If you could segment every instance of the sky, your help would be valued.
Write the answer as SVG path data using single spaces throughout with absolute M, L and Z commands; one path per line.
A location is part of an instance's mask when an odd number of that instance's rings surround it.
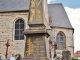
M 62 3 L 64 7 L 70 21 L 74 29 L 74 52 L 77 52 L 75 51 L 80 50 L 80 0 L 52 0 L 51 4 L 52 2 L 52 4 L 57 3 Z M 49 4 L 51 0 L 48 0 L 48 2 Z

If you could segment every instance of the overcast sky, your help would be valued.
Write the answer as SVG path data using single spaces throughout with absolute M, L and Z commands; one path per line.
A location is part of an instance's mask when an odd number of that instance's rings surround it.
M 80 0 L 52 0 L 54 4 L 55 3 L 62 3 L 65 9 L 71 23 L 74 29 L 74 52 L 78 50 L 80 50 Z M 50 0 L 47 1 L 50 2 Z

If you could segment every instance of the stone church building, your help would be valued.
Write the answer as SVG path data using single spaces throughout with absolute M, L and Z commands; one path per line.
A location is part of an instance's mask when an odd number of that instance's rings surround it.
M 13 54 L 15 55 L 20 54 L 22 57 L 23 59 L 24 55 L 25 43 L 26 39 L 25 34 L 24 36 L 23 31 L 26 31 L 24 30 L 29 29 L 28 22 L 29 14 L 30 0 L 0 0 L 0 54 L 1 58 L 5 58 L 6 52 L 7 49 L 8 48 L 7 54 L 8 58 Z M 46 16 L 45 18 L 48 22 L 49 23 L 45 22 L 47 23 L 46 28 L 48 31 L 51 37 L 51 40 L 56 42 L 57 43 L 57 47 L 56 52 L 57 56 L 62 56 L 62 51 L 65 50 L 65 49 L 70 51 L 71 52 L 71 56 L 73 56 L 74 50 L 74 40 L 73 38 L 74 30 L 70 22 L 68 17 L 62 4 L 61 3 L 55 4 L 46 4 L 45 2 L 45 6 L 46 6 L 44 10 Z M 6 44 L 9 39 L 9 45 L 11 45 L 7 47 L 7 46 L 6 45 Z

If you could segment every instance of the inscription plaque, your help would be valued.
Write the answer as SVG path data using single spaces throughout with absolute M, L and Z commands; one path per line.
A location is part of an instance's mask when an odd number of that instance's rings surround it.
M 31 58 L 31 59 L 38 60 L 36 59 L 41 60 L 46 60 L 46 50 L 45 43 L 45 39 L 43 35 L 40 36 L 36 35 L 27 35 L 26 38 L 25 51 L 25 55 L 23 56 L 27 57 L 28 60 Z M 42 59 L 42 57 L 43 57 L 43 58 Z

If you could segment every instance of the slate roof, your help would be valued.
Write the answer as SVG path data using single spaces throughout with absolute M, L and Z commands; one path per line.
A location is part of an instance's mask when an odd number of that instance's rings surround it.
M 72 28 L 72 27 L 67 16 L 65 11 L 62 5 L 63 4 L 49 4 L 48 6 L 49 12 L 50 20 L 52 20 L 51 26 L 56 27 L 61 27 L 68 28 Z M 4 12 L 17 11 L 23 11 L 26 10 L 24 11 L 29 10 L 29 8 L 30 0 L 0 0 L 0 12 Z
M 24 10 L 29 10 L 29 8 L 30 0 L 0 0 L 0 12 L 11 11 L 18 11 L 21 10 L 19 11 Z
M 69 20 L 64 8 L 62 4 L 60 3 L 56 4 L 50 4 L 48 5 L 49 17 L 51 21 L 51 25 L 52 27 L 56 27 L 69 28 L 73 29 L 73 28 Z

